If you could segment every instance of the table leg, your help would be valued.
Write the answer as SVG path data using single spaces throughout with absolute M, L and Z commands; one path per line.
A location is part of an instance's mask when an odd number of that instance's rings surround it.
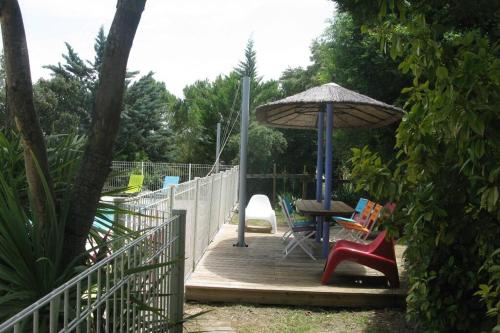
M 327 258 L 329 253 L 329 233 L 330 225 L 328 221 L 325 221 L 323 218 L 323 237 L 322 252 L 323 258 Z
M 317 217 L 314 217 L 316 224 L 316 230 L 315 239 L 317 243 L 319 243 L 321 242 L 322 226 L 323 222 L 323 218 L 319 216 L 315 216 Z

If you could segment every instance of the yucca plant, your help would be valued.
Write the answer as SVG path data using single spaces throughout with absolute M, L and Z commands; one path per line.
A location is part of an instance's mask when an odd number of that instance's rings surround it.
M 74 264 L 63 269 L 61 262 L 62 246 L 64 231 L 69 205 L 69 191 L 80 159 L 84 138 L 70 135 L 51 136 L 47 138 L 48 155 L 51 175 L 53 182 L 53 194 L 45 186 L 45 204 L 47 208 L 47 216 L 38 216 L 32 208 L 32 203 L 25 176 L 22 147 L 18 139 L 14 134 L 10 139 L 0 132 L 0 307 L 0 323 L 48 293 L 66 281 L 83 268 L 76 269 L 76 265 L 91 264 L 96 261 L 89 261 L 89 252 L 83 253 Z M 97 246 L 92 251 L 105 255 L 110 243 L 125 238 L 134 238 L 137 234 L 108 220 L 106 224 L 110 232 L 107 236 L 94 227 L 89 236 Z M 101 204 L 97 214 L 106 222 L 106 213 L 111 212 L 116 213 L 117 208 L 111 204 Z M 125 211 L 119 213 L 131 213 Z M 45 221 L 42 226 L 41 221 Z
M 69 206 L 69 194 L 81 154 L 84 138 L 64 135 L 47 137 L 48 156 L 53 187 L 52 193 L 45 182 L 45 194 L 46 216 L 37 216 L 27 185 L 21 144 L 14 135 L 10 140 L 0 132 L 0 323 L 9 318 L 49 293 L 84 269 L 102 260 L 110 253 L 110 249 L 136 237 L 140 234 L 114 222 L 108 215 L 113 214 L 140 214 L 129 210 L 117 207 L 110 203 L 101 203 L 95 216 L 100 222 L 91 229 L 89 239 L 94 247 L 85 252 L 70 265 L 65 267 L 62 264 L 62 247 Z M 144 280 L 144 284 L 135 284 L 133 292 L 136 296 L 130 300 L 135 310 L 152 314 L 144 318 L 153 329 L 160 331 L 182 323 L 176 323 L 161 315 L 160 309 L 147 305 L 144 292 L 153 287 L 149 281 Z M 72 304 L 82 297 L 96 298 L 98 288 L 103 288 L 96 276 L 90 276 L 91 285 L 83 287 L 81 296 L 72 291 L 69 300 Z M 152 269 L 173 264 L 182 258 L 174 258 L 174 260 L 166 263 L 141 266 L 125 274 L 143 274 Z M 43 331 L 48 323 L 48 312 L 40 311 L 40 327 Z M 81 324 L 96 327 L 98 314 L 93 312 L 91 321 Z M 113 267 L 108 273 L 113 277 L 121 271 Z M 118 189 L 103 194 L 111 195 L 119 193 L 125 189 Z M 24 323 L 21 329 L 29 331 L 29 323 Z M 130 316 L 134 313 L 121 313 L 120 316 Z M 110 304 L 111 312 L 114 305 Z M 127 259 L 122 256 L 121 260 Z
M 8 318 L 52 290 L 71 276 L 70 268 L 63 270 L 61 266 L 61 251 L 64 232 L 64 223 L 68 205 L 63 201 L 57 209 L 55 202 L 47 188 L 45 200 L 47 211 L 46 219 L 42 219 L 31 208 L 32 204 L 29 192 L 27 194 L 27 205 L 24 201 L 23 195 L 12 185 L 12 181 L 7 178 L 8 172 L 2 169 L 0 173 L 0 232 L 0 321 Z M 39 222 L 45 220 L 43 225 Z

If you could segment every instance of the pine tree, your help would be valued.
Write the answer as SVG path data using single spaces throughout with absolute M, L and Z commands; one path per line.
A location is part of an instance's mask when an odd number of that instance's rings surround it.
M 103 26 L 101 26 L 95 39 L 94 47 L 95 53 L 94 61 L 93 63 L 89 62 L 97 74 L 98 73 L 99 73 L 102 60 L 104 53 L 105 46 L 106 42 L 106 35 L 105 35 Z
M 245 48 L 244 56 L 244 60 L 240 61 L 239 66 L 234 70 L 241 76 L 248 76 L 253 81 L 260 81 L 261 78 L 257 78 L 256 52 L 254 48 L 254 41 L 250 37 Z

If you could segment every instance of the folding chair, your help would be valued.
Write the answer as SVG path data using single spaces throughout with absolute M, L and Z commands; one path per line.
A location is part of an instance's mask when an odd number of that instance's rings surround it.
M 297 246 L 301 248 L 306 254 L 314 260 L 316 260 L 312 253 L 312 249 L 308 246 L 307 242 L 312 240 L 310 238 L 315 234 L 316 230 L 314 226 L 293 226 L 292 219 L 289 213 L 284 200 L 280 198 L 279 202 L 283 211 L 285 218 L 290 230 L 289 240 L 287 245 L 285 246 L 283 259 L 287 257 Z
M 351 238 L 353 241 L 366 240 L 372 232 L 376 224 L 380 217 L 382 211 L 387 214 L 391 214 L 394 212 L 396 205 L 393 203 L 388 203 L 383 207 L 379 204 L 375 204 L 367 219 L 358 222 L 342 221 L 337 221 L 345 230 L 348 236 L 343 239 Z
M 307 219 L 303 219 L 299 220 L 295 219 L 295 211 L 289 199 L 285 196 L 281 197 L 279 195 L 279 201 L 283 200 L 285 209 L 287 210 L 288 214 L 290 217 L 292 225 L 297 228 L 298 227 L 315 227 L 315 221 L 313 220 Z M 282 241 L 286 242 L 291 235 L 292 231 L 293 230 L 289 229 L 283 234 L 282 239 Z

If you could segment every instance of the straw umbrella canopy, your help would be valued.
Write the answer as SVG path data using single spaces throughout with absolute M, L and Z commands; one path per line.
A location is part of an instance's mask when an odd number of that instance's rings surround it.
M 318 113 L 322 111 L 327 103 L 332 103 L 334 111 L 334 119 L 333 128 L 375 128 L 385 126 L 402 118 L 403 114 L 403 110 L 342 87 L 334 83 L 328 83 L 285 98 L 280 100 L 259 106 L 256 110 L 256 117 L 259 122 L 275 127 L 293 128 L 302 129 L 311 129 L 317 127 Z
M 401 119 L 404 113 L 401 109 L 384 103 L 342 87 L 334 83 L 328 83 L 280 100 L 259 106 L 256 110 L 256 117 L 259 122 L 276 127 L 304 129 L 318 129 L 317 171 L 316 180 L 316 198 L 318 202 L 323 201 L 324 210 L 330 210 L 332 189 L 332 132 L 334 128 L 378 128 L 389 124 Z M 323 235 L 323 257 L 327 258 L 329 250 L 329 224 L 320 218 L 317 227 L 316 238 L 318 242 L 321 230 Z M 326 140 L 324 150 L 325 190 L 324 197 L 322 192 L 323 160 L 323 132 L 326 126 Z

